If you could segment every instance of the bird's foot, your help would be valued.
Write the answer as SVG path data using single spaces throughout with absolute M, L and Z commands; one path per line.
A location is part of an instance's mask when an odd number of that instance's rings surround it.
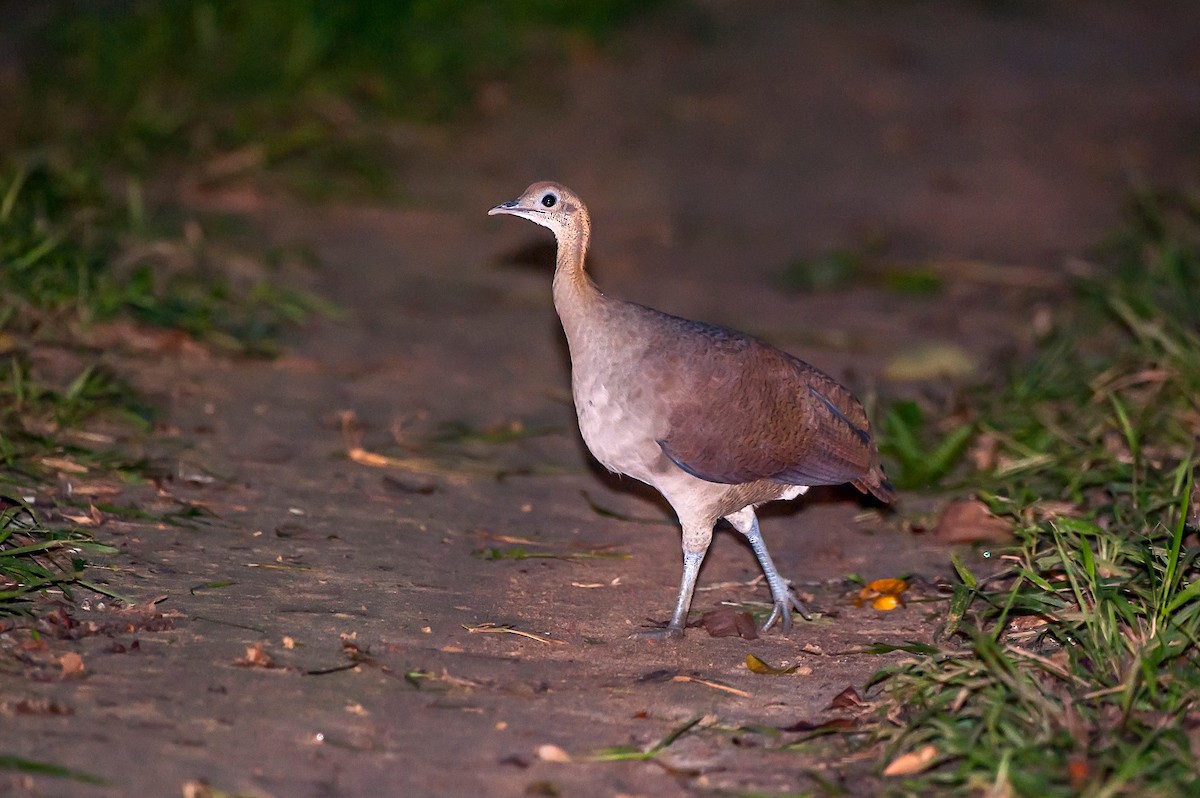
M 630 636 L 632 638 L 655 641 L 658 640 L 675 640 L 682 639 L 685 635 L 685 630 L 681 625 L 667 624 L 663 626 L 649 627 L 644 627 L 633 632 Z
M 777 623 L 779 624 L 781 631 L 788 632 L 793 627 L 792 610 L 794 609 L 806 620 L 811 620 L 811 615 L 805 606 L 795 595 L 790 588 L 785 588 L 785 594 L 775 601 L 772 612 L 762 626 L 760 632 L 764 633 Z

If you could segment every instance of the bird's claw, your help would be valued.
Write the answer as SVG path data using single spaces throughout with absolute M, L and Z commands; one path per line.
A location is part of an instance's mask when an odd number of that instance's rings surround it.
M 788 632 L 793 627 L 792 612 L 793 608 L 806 620 L 811 620 L 811 615 L 805 606 L 794 594 L 791 590 L 787 588 L 785 596 L 775 602 L 771 613 L 760 629 L 763 634 L 779 622 L 781 632 Z

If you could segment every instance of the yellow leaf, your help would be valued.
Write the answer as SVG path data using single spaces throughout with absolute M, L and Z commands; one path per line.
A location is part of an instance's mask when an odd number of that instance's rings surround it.
M 900 600 L 896 595 L 886 594 L 877 597 L 872 602 L 872 608 L 879 611 L 890 611 L 895 609 L 900 606 Z
M 747 668 L 754 673 L 768 675 L 790 675 L 794 674 L 807 675 L 811 674 L 811 669 L 797 665 L 789 667 L 777 667 L 769 664 L 754 654 L 750 653 L 746 655 L 745 662 Z
M 907 584 L 903 579 L 889 578 L 875 580 L 866 587 L 880 594 L 889 595 L 899 595 L 909 589 Z
M 869 601 L 875 610 L 886 611 L 895 609 L 901 605 L 900 595 L 908 589 L 908 585 L 903 579 L 886 578 L 873 581 L 861 590 L 854 602 L 858 607 Z

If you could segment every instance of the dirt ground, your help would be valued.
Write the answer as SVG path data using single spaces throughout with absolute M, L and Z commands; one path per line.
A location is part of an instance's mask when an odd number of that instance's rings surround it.
M 679 314 L 750 329 L 846 380 L 863 397 L 914 390 L 881 375 L 897 356 L 922 343 L 959 343 L 984 364 L 1023 346 L 1057 279 L 1115 224 L 1130 184 L 1194 182 L 1200 131 L 1200 6 L 1194 4 L 1036 3 L 837 4 L 764 0 L 750 3 L 699 2 L 641 25 L 610 48 L 485 91 L 485 120 L 449 131 L 397 130 L 412 156 L 396 170 L 408 197 L 401 207 L 309 207 L 252 195 L 202 197 L 210 207 L 245 207 L 268 241 L 309 243 L 323 262 L 310 284 L 349 312 L 293 335 L 278 361 L 233 361 L 192 352 L 127 355 L 122 364 L 162 404 L 173 499 L 203 504 L 215 516 L 193 528 L 104 523 L 97 533 L 123 550 L 97 578 L 156 609 L 112 610 L 92 597 L 36 649 L 20 631 L 0 636 L 4 752 L 87 772 L 106 783 L 0 771 L 0 796 L 157 796 L 211 788 L 251 796 L 661 796 L 810 790 L 810 769 L 857 795 L 880 789 L 853 754 L 830 760 L 828 749 L 772 750 L 799 735 L 767 736 L 753 728 L 827 719 L 832 698 L 898 657 L 847 653 L 866 645 L 927 639 L 944 604 L 915 602 L 888 614 L 851 604 L 851 573 L 870 579 L 912 574 L 926 587 L 948 575 L 947 549 L 837 490 L 765 512 L 764 532 L 780 570 L 810 596 L 816 620 L 759 639 L 717 638 L 695 628 L 679 643 L 628 639 L 647 620 L 668 617 L 680 570 L 679 541 L 665 504 L 591 465 L 576 431 L 561 333 L 551 307 L 547 250 L 536 248 L 533 267 L 512 262 L 546 231 L 484 212 L 539 179 L 560 179 L 587 199 L 594 219 L 594 273 L 604 290 Z M 787 261 L 836 247 L 871 248 L 890 263 L 936 263 L 948 280 L 938 296 L 905 296 L 868 284 L 835 294 L 787 295 L 772 280 Z M 713 540 L 694 609 L 768 599 L 751 551 L 726 529 Z M 648 746 L 697 715 L 707 728 L 683 736 L 655 761 L 593 761 L 603 747 Z M 348 444 L 438 464 L 435 474 L 348 460 Z M 537 433 L 502 442 L 429 440 L 450 425 Z M 516 548 L 561 555 L 622 552 L 627 558 L 486 559 L 484 551 Z M 747 653 L 806 669 L 792 676 L 757 676 L 743 665 Z M 528 634 L 477 631 L 490 623 Z

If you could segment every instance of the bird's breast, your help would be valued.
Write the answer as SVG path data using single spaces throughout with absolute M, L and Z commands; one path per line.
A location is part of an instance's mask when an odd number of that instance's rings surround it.
M 581 436 L 595 458 L 609 470 L 638 479 L 651 485 L 655 484 L 655 474 L 663 470 L 666 459 L 656 441 L 655 427 L 660 424 L 653 416 L 652 402 L 648 402 L 638 386 L 622 383 L 619 376 L 576 371 L 573 377 L 573 392 Z

